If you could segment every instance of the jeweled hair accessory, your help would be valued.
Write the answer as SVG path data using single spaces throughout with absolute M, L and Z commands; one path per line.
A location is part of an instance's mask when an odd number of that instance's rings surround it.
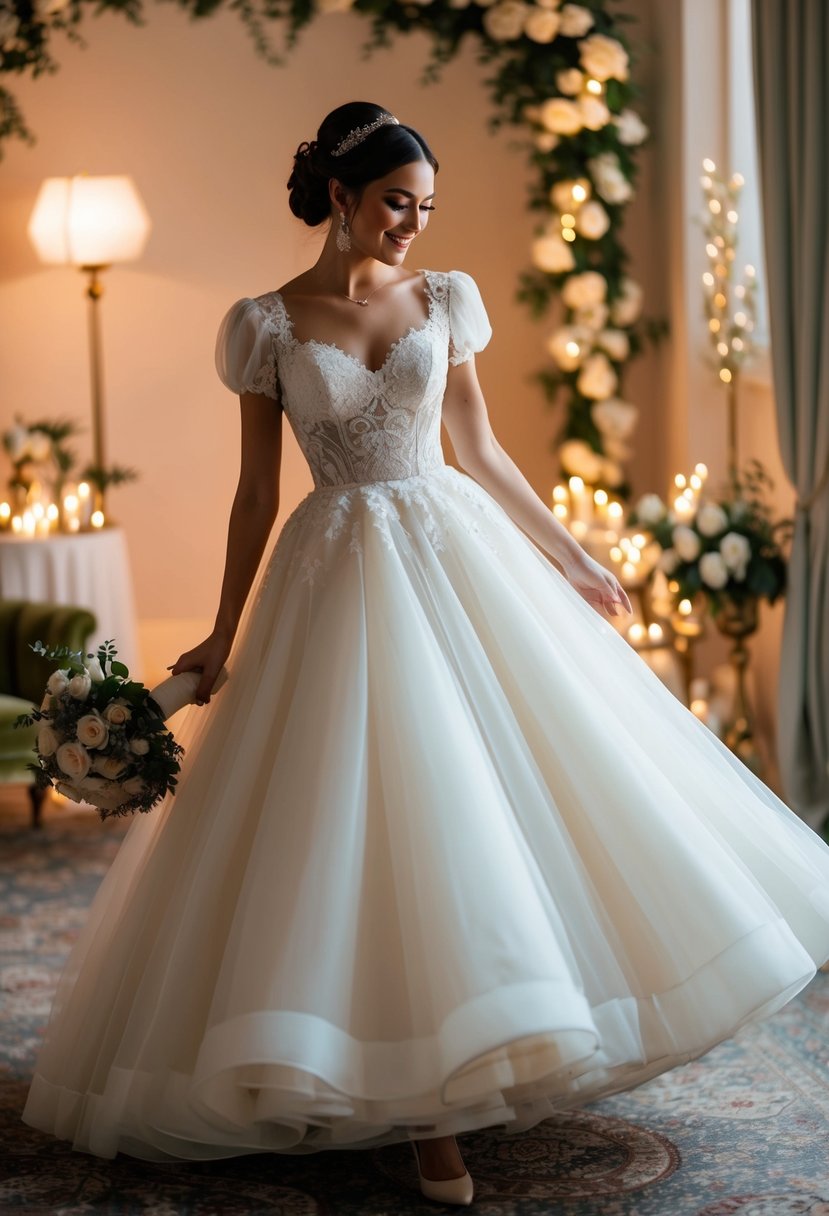
M 399 125 L 399 120 L 391 114 L 386 113 L 374 121 L 354 129 L 345 136 L 332 151 L 331 155 L 337 157 L 349 151 L 360 143 L 376 129 L 389 124 Z

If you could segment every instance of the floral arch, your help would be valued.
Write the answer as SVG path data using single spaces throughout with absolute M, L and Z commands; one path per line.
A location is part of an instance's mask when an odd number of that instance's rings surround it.
M 334 12 L 350 10 L 364 14 L 372 27 L 367 49 L 390 45 L 393 34 L 422 30 L 431 38 L 432 52 L 424 77 L 431 81 L 453 57 L 466 34 L 476 38 L 478 59 L 494 68 L 486 83 L 492 98 L 491 129 L 508 124 L 523 130 L 534 176 L 527 205 L 539 216 L 528 259 L 532 265 L 521 274 L 517 296 L 539 317 L 559 300 L 563 314 L 546 341 L 552 365 L 537 372 L 550 404 L 565 396 L 565 420 L 551 444 L 564 476 L 574 475 L 621 498 L 631 494 L 624 467 L 639 410 L 620 395 L 624 367 L 650 337 L 656 339 L 665 327 L 642 317 L 642 289 L 625 271 L 627 257 L 620 238 L 624 210 L 634 193 L 637 171 L 636 152 L 650 133 L 633 106 L 638 91 L 630 78 L 631 50 L 622 28 L 633 18 L 616 10 L 619 0 L 587 0 L 583 5 L 552 0 L 261 0 L 259 8 L 248 0 L 176 0 L 193 18 L 206 18 L 223 7 L 234 7 L 248 28 L 258 52 L 277 65 L 285 60 L 272 47 L 268 33 L 274 22 L 282 25 L 287 48 L 293 47 L 303 27 Z M 137 25 L 144 19 L 144 0 L 15 0 L 0 10 L 0 75 L 54 71 L 53 38 L 62 33 L 79 42 L 85 17 L 103 10 L 118 10 Z M 0 83 L 0 144 L 10 138 L 34 139 L 12 93 Z

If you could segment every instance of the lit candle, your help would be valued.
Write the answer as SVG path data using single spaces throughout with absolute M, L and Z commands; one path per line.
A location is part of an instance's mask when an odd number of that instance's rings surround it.
M 104 513 L 101 510 L 97 510 L 92 513 L 90 522 L 94 528 L 103 528 L 105 521 Z
M 4 501 L 0 503 L 0 528 L 6 529 L 10 526 L 11 518 L 11 507 L 9 503 Z

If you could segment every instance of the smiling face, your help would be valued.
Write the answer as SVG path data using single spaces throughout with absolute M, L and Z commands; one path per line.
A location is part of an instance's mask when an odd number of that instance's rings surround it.
M 383 177 L 370 182 L 364 187 L 359 200 L 337 184 L 332 192 L 335 205 L 341 211 L 344 205 L 351 232 L 352 249 L 355 253 L 372 257 L 388 265 L 401 264 L 411 243 L 426 226 L 434 206 L 435 176 L 431 165 L 426 160 L 419 160 L 400 167 Z

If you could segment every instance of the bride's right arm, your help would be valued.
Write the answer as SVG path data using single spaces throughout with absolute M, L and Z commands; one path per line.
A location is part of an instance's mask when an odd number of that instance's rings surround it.
M 173 674 L 201 668 L 202 676 L 195 693 L 197 703 L 206 703 L 218 673 L 228 657 L 244 606 L 277 514 L 279 502 L 279 481 L 282 443 L 282 409 L 278 402 L 260 393 L 244 392 L 240 396 L 242 440 L 240 474 L 230 514 L 224 572 L 219 605 L 213 631 L 202 643 L 181 655 L 171 669 Z

